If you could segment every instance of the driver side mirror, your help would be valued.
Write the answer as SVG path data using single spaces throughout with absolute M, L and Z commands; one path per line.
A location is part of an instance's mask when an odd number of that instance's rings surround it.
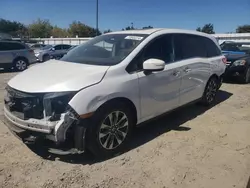
M 165 66 L 165 62 L 164 61 L 159 59 L 155 59 L 151 58 L 152 59 L 149 59 L 143 62 L 143 70 L 149 72 L 160 71 L 164 70 Z
M 50 51 L 55 51 L 55 48 L 51 48 Z

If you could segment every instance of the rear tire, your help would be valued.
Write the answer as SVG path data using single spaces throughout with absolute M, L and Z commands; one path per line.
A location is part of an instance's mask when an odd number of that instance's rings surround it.
M 250 67 L 248 67 L 243 77 L 242 78 L 241 82 L 244 84 L 246 84 L 250 82 Z
M 25 71 L 23 70 L 27 69 L 28 65 L 28 61 L 26 59 L 20 58 L 15 60 L 14 59 L 13 65 L 15 70 L 18 71 Z
M 119 102 L 112 102 L 105 105 L 96 111 L 92 119 L 92 124 L 88 128 L 86 132 L 86 147 L 96 158 L 101 159 L 111 157 L 122 152 L 127 143 L 128 142 L 132 132 L 132 129 L 135 123 L 134 119 L 134 115 L 127 105 L 123 103 Z
M 205 89 L 203 96 L 201 100 L 201 104 L 205 106 L 208 106 L 212 104 L 215 100 L 219 86 L 218 79 L 215 77 L 211 77 L 208 82 Z

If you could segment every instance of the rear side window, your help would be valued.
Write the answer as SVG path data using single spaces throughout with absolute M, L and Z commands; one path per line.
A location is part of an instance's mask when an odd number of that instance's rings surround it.
M 203 41 L 203 37 L 193 35 L 185 34 L 177 34 L 175 35 L 174 36 L 175 54 L 175 60 L 177 61 L 179 60 L 192 58 L 199 57 L 207 57 L 207 53 L 205 45 Z
M 214 42 L 210 39 L 204 37 L 204 41 L 206 46 L 207 54 L 208 57 L 214 57 L 219 56 L 221 55 L 221 51 Z
M 69 45 L 62 45 L 62 49 L 66 49 L 66 50 L 72 47 Z
M 26 49 L 25 45 L 24 45 L 20 43 L 16 43 L 10 42 L 12 43 L 4 42 L 2 43 L 1 44 L 1 51 L 17 50 L 19 50 Z

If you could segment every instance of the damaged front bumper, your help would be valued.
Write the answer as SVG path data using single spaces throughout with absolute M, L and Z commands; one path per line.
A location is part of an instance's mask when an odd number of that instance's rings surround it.
M 40 119 L 32 119 L 24 120 L 17 117 L 4 106 L 4 113 L 5 119 L 4 123 L 6 124 L 13 134 L 23 141 L 24 143 L 29 144 L 35 144 L 39 140 L 50 141 L 51 144 L 47 147 L 49 152 L 62 155 L 69 154 L 83 153 L 85 148 L 85 135 L 86 127 L 87 123 L 77 118 L 73 113 L 69 111 L 65 113 L 61 114 L 60 120 L 54 122 L 43 119 L 39 120 Z

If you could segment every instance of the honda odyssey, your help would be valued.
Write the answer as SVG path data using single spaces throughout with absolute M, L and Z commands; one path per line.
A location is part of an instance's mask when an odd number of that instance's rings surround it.
M 33 143 L 39 140 L 48 140 L 55 145 L 49 148 L 49 152 L 61 154 L 81 153 L 87 150 L 92 152 L 96 157 L 106 157 L 119 153 L 129 141 L 133 127 L 145 121 L 195 101 L 199 101 L 205 105 L 209 105 L 213 103 L 221 83 L 226 61 L 215 38 L 210 35 L 199 32 L 173 29 L 150 29 L 146 30 L 133 30 L 109 33 L 94 38 L 83 44 L 78 46 L 71 50 L 60 60 L 52 60 L 32 67 L 12 78 L 8 83 L 6 90 L 4 113 L 6 118 L 6 125 L 26 143 Z

